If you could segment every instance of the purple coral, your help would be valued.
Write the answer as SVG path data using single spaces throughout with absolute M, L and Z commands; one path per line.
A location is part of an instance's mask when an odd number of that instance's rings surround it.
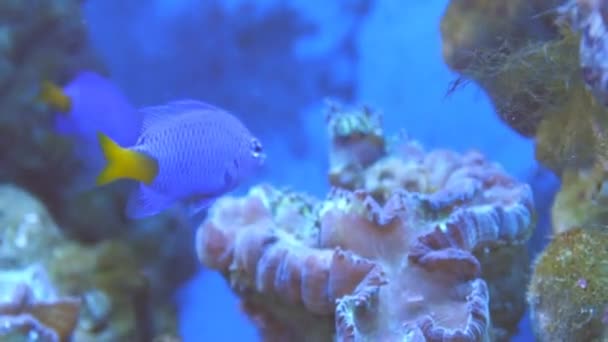
M 570 0 L 560 8 L 561 15 L 569 21 L 573 28 L 581 34 L 581 39 L 579 51 L 580 63 L 582 76 L 588 88 L 592 91 L 594 95 L 603 105 L 608 106 L 608 24 L 607 20 L 608 16 L 608 2 L 601 0 Z
M 278 190 L 266 185 L 253 188 L 247 196 L 241 198 L 227 197 L 220 199 L 211 211 L 208 220 L 198 229 L 196 245 L 200 260 L 206 265 L 221 272 L 242 299 L 245 311 L 253 318 L 266 339 L 329 340 L 335 336 L 340 341 L 406 339 L 416 341 L 488 341 L 491 334 L 491 300 L 503 300 L 500 292 L 490 296 L 489 286 L 497 279 L 484 279 L 482 265 L 489 262 L 510 262 L 491 258 L 495 247 L 522 246 L 531 234 L 533 209 L 531 189 L 506 175 L 501 168 L 474 152 L 463 155 L 441 150 L 427 153 L 415 142 L 405 141 L 386 156 L 381 153 L 366 165 L 358 163 L 358 172 L 351 168 L 333 168 L 352 174 L 345 186 L 353 189 L 334 189 L 323 202 L 298 194 Z M 352 113 L 370 118 L 365 110 Z M 481 252 L 484 256 L 481 263 L 476 254 Z

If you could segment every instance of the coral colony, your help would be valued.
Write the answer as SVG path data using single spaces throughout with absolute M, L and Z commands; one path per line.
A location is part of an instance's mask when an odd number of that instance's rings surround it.
M 256 323 L 266 340 L 302 340 L 329 341 L 334 336 L 339 341 L 371 340 L 488 341 L 497 335 L 506 336 L 513 331 L 523 312 L 525 297 L 525 277 L 511 278 L 511 272 L 527 273 L 527 260 L 518 257 L 533 229 L 532 193 L 529 187 L 510 178 L 501 168 L 474 152 L 461 155 L 445 150 L 426 152 L 414 141 L 400 141 L 389 154 L 384 152 L 379 116 L 368 108 L 343 110 L 331 107 L 328 120 L 332 142 L 331 171 L 329 176 L 352 188 L 336 188 L 322 201 L 298 193 L 276 189 L 269 185 L 258 185 L 242 198 L 224 197 L 212 208 L 209 220 L 199 228 L 196 241 L 198 254 L 203 264 L 222 273 L 236 293 L 241 297 L 243 307 Z M 507 263 L 502 272 L 484 273 L 482 263 Z M 491 320 L 491 314 L 504 317 L 500 320 Z M 490 306 L 490 300 L 502 304 Z

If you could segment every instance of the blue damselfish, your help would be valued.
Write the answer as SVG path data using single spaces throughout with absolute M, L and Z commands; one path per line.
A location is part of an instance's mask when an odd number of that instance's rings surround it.
M 101 132 L 123 146 L 129 146 L 135 144 L 140 134 L 143 121 L 143 115 L 130 102 L 118 87 L 110 80 L 92 71 L 81 71 L 66 86 L 60 87 L 50 82 L 42 83 L 40 99 L 56 111 L 55 118 L 55 132 L 73 139 L 76 153 L 91 174 L 97 174 L 103 165 L 103 155 L 98 142 L 97 133 Z
M 177 202 L 187 205 L 192 214 L 208 207 L 219 197 L 232 190 L 264 164 L 265 155 L 261 143 L 243 124 L 238 118 L 224 110 L 200 101 L 190 100 L 180 100 L 157 106 L 143 108 L 144 120 L 141 133 L 135 145 L 123 147 L 103 133 L 99 133 L 99 140 L 108 164 L 99 176 L 96 184 L 101 185 L 120 179 L 132 179 L 140 182 L 139 188 L 131 196 L 127 205 L 127 215 L 132 218 L 140 218 L 157 214 Z

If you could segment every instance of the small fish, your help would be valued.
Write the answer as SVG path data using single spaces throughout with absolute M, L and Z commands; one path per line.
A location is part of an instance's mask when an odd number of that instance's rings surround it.
M 58 111 L 62 114 L 67 114 L 71 109 L 71 99 L 64 92 L 60 87 L 53 83 L 49 81 L 43 81 L 41 87 L 40 93 L 38 97 L 40 101 L 44 102 L 52 108 Z
M 55 116 L 55 131 L 60 134 L 69 137 L 74 141 L 75 151 L 91 175 L 96 175 L 103 166 L 104 161 L 102 152 L 98 143 L 97 133 L 102 132 L 120 144 L 127 146 L 133 145 L 137 141 L 143 120 L 142 114 L 131 104 L 119 88 L 109 80 L 96 73 L 89 71 L 82 71 L 63 88 L 48 81 L 42 82 L 39 99 L 57 112 Z
M 140 218 L 157 214 L 177 202 L 182 203 L 189 207 L 191 214 L 195 214 L 211 205 L 217 198 L 234 189 L 262 165 L 265 158 L 262 145 L 236 117 L 226 111 L 205 103 L 193 100 L 173 101 L 165 105 L 143 108 L 144 120 L 141 134 L 135 146 L 122 147 L 103 133 L 99 133 L 99 140 L 107 162 L 106 168 L 98 175 L 97 184 L 102 185 L 121 179 L 139 180 L 140 186 L 131 196 L 127 205 L 127 215 L 132 218 Z

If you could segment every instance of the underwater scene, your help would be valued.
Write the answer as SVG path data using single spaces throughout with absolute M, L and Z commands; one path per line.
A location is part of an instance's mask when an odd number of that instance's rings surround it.
M 0 342 L 175 342 L 224 341 L 317 342 L 445 342 L 608 341 L 608 0 L 0 0 Z

